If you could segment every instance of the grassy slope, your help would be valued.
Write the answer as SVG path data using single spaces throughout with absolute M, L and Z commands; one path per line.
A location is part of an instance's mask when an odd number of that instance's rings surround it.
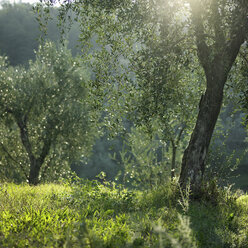
M 108 248 L 131 247 L 180 247 L 184 248 L 203 247 L 248 247 L 248 196 L 244 195 L 237 199 L 229 193 L 220 190 L 213 192 L 207 201 L 188 203 L 188 198 L 182 198 L 174 186 L 165 186 L 150 192 L 131 191 L 121 188 L 117 188 L 113 185 L 103 185 L 87 181 L 82 184 L 70 186 L 50 184 L 33 187 L 26 185 L 0 184 L 0 247 L 104 247 Z M 181 204 L 177 201 L 181 198 Z

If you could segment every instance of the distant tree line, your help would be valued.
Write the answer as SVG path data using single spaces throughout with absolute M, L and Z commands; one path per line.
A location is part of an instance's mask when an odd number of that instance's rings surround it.
M 39 45 L 39 37 L 45 35 L 39 30 L 39 25 L 36 19 L 37 17 L 35 12 L 30 4 L 24 3 L 13 4 L 7 3 L 3 3 L 0 12 L 0 53 L 3 55 L 7 55 L 9 61 L 12 66 L 28 64 L 28 60 L 35 58 L 34 50 L 37 50 Z M 53 12 L 53 19 L 48 22 L 47 32 L 47 36 L 43 37 L 57 43 L 60 39 L 60 32 L 57 26 L 56 20 L 58 13 L 55 8 Z M 71 49 L 73 55 L 77 54 L 80 50 L 79 45 L 77 41 L 79 36 L 79 30 L 75 22 L 71 27 L 70 31 L 66 37 L 68 40 L 68 48 Z

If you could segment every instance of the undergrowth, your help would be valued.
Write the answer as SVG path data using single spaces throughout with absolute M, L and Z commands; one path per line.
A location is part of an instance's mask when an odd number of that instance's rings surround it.
M 185 194 L 179 190 L 176 184 L 169 184 L 146 191 L 130 190 L 109 182 L 100 183 L 96 181 L 80 181 L 67 184 L 49 184 L 33 187 L 26 185 L 0 184 L 0 247 L 86 247 L 95 248 L 150 247 L 159 248 L 170 247 L 174 248 L 215 247 L 248 247 L 248 196 L 235 194 L 228 190 L 215 188 L 210 185 L 206 186 L 205 191 L 206 197 L 199 201 L 190 200 L 189 194 Z

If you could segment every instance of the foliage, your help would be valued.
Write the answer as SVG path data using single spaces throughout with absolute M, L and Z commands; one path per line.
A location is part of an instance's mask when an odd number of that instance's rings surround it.
M 247 236 L 248 229 L 247 222 L 247 213 L 248 203 L 246 195 L 239 196 L 229 192 L 219 189 L 218 201 L 214 205 L 210 202 L 189 202 L 189 210 L 183 214 L 177 200 L 178 193 L 177 186 L 168 184 L 158 189 L 146 192 L 128 190 L 106 181 L 102 184 L 96 181 L 83 181 L 77 182 L 73 179 L 74 183 L 57 185 L 53 184 L 40 185 L 36 187 L 25 185 L 1 184 L 0 194 L 1 198 L 0 209 L 0 243 L 1 247 L 78 247 L 92 247 L 96 248 L 119 247 L 171 247 L 175 248 L 184 247 L 246 247 L 248 243 Z
M 134 1 L 113 2 L 109 5 L 106 1 L 101 4 L 96 1 L 89 2 L 70 2 L 66 5 L 62 5 L 60 9 L 60 21 L 63 22 L 69 10 L 74 11 L 78 17 L 81 33 L 80 40 L 82 44 L 82 56 L 94 73 L 94 77 L 91 83 L 91 92 L 96 102 L 96 107 L 102 107 L 105 112 L 106 125 L 111 129 L 116 129 L 122 121 L 125 116 L 129 117 L 138 124 L 152 125 L 152 119 L 159 118 L 162 122 L 163 127 L 167 136 L 175 136 L 173 132 L 181 125 L 189 127 L 192 120 L 192 113 L 196 108 L 195 104 L 199 99 L 202 88 L 200 81 L 202 75 L 197 68 L 198 64 L 196 59 L 194 50 L 187 50 L 188 34 L 183 33 L 183 25 L 178 3 L 173 6 L 168 2 L 161 9 L 161 1 L 154 1 L 154 7 L 148 11 L 150 5 L 149 1 L 132 2 Z M 170 124 L 171 119 L 178 119 L 178 123 Z M 192 78 L 191 74 L 192 70 L 197 72 Z M 189 80 L 192 84 L 190 87 L 187 83 Z M 52 6 L 47 0 L 46 5 Z M 139 21 L 135 23 L 134 19 Z
M 126 135 L 125 143 L 123 146 L 122 151 L 120 151 L 120 159 L 119 163 L 122 169 L 119 173 L 118 178 L 126 185 L 130 185 L 133 187 L 142 188 L 144 189 L 156 187 L 165 183 L 170 179 L 170 170 L 168 154 L 166 144 L 159 140 L 159 135 L 150 135 L 140 127 L 132 128 L 130 133 Z M 112 157 L 115 159 L 116 154 Z
M 70 171 L 70 163 L 77 159 L 88 152 L 94 136 L 92 133 L 94 126 L 93 120 L 89 114 L 90 108 L 87 99 L 87 71 L 85 67 L 74 59 L 68 50 L 62 47 L 57 50 L 51 43 L 46 43 L 44 47 L 41 47 L 37 53 L 35 62 L 30 62 L 29 69 L 8 67 L 4 58 L 1 56 L 1 84 L 0 88 L 1 122 L 1 155 L 2 159 L 1 164 L 5 175 L 8 175 L 8 169 L 13 169 L 20 174 L 20 178 L 24 178 L 29 181 L 36 180 L 30 183 L 37 183 L 37 178 L 33 178 L 32 169 L 36 177 L 40 177 L 44 180 L 52 180 L 62 176 Z
M 161 137 L 166 143 L 170 150 L 171 168 L 173 163 L 173 149 L 177 152 L 176 168 L 180 167 L 181 151 L 185 146 L 190 134 L 197 109 L 197 102 L 204 87 L 202 83 L 203 74 L 196 59 L 195 49 L 192 49 L 191 30 L 185 28 L 182 17 L 186 18 L 188 14 L 177 12 L 180 6 L 176 4 L 172 6 L 164 3 L 162 9 L 159 0 L 152 10 L 148 10 L 148 1 L 129 9 L 130 18 L 132 16 L 142 19 L 142 23 L 132 23 L 135 36 L 130 34 L 130 29 L 122 30 L 130 39 L 125 48 L 135 41 L 134 51 L 122 50 L 116 55 L 110 55 L 105 62 L 101 58 L 105 53 L 98 54 L 99 57 L 95 56 L 97 43 L 107 44 L 112 41 L 111 37 L 106 40 L 102 39 L 94 39 L 90 49 L 95 65 L 100 61 L 99 70 L 96 74 L 100 79 L 103 66 L 115 56 L 122 52 L 129 52 L 128 62 L 124 59 L 122 53 L 117 59 L 122 62 L 116 66 L 116 71 L 122 71 L 124 66 L 129 82 L 134 83 L 137 88 L 133 88 L 129 85 L 125 90 L 136 98 L 127 108 L 137 109 L 134 116 L 131 111 L 125 111 L 136 124 L 145 125 L 150 132 L 157 132 L 158 126 L 158 121 L 154 122 L 154 119 L 159 118 L 160 128 L 165 131 Z M 10 5 L 5 3 L 0 11 L 3 21 L 0 23 L 6 23 L 4 18 L 14 15 L 8 23 L 11 27 L 2 26 L 3 35 L 1 39 L 2 49 L 10 58 L 11 63 L 19 61 L 17 48 L 23 51 L 27 49 L 27 42 L 22 46 L 18 45 L 6 50 L 5 47 L 12 44 L 8 39 L 16 33 L 14 28 L 20 24 L 15 20 L 19 15 L 28 18 L 32 16 L 29 5 L 23 4 Z M 87 166 L 77 168 L 80 174 L 91 178 L 104 169 L 110 177 L 114 178 L 118 166 L 106 155 L 109 151 L 107 142 L 102 139 L 97 143 Z M 240 71 L 246 72 L 245 68 L 246 62 L 245 58 L 246 46 L 244 45 L 241 50 L 240 57 L 231 73 L 232 84 L 228 83 L 228 87 L 232 89 L 225 94 L 232 94 L 233 88 L 239 83 L 235 90 L 235 96 L 241 90 L 243 96 L 245 91 L 245 82 L 240 75 Z M 113 123 L 104 122 L 109 126 L 118 125 L 118 120 L 123 117 L 123 112 L 117 115 L 114 105 L 110 108 L 104 104 L 107 110 L 115 114 L 105 115 L 107 119 L 111 118 Z M 54 21 L 48 22 L 47 32 L 49 38 L 55 40 L 60 37 Z M 86 25 L 82 17 L 82 31 L 93 32 L 96 27 L 93 23 L 87 22 L 91 29 L 86 31 Z M 111 90 L 105 100 L 114 102 L 114 95 Z M 57 12 L 61 10 L 50 9 L 52 18 L 56 19 Z M 77 28 L 73 25 L 68 35 L 72 37 Z M 149 34 L 135 27 L 140 24 L 145 30 L 149 28 Z M 14 177 L 18 178 L 18 170 L 10 170 Z M 112 80 L 118 81 L 120 77 L 108 74 Z M 95 102 L 99 95 L 99 88 L 93 95 Z M 29 19 L 28 25 L 35 25 L 34 20 Z M 100 25 L 113 25 L 110 19 L 108 23 L 104 22 Z M 112 88 L 107 85 L 103 91 L 105 93 Z M 123 102 L 127 103 L 130 99 L 125 96 Z M 177 23 L 170 23 L 174 17 Z M 34 26 L 28 30 L 38 30 Z M 160 33 L 156 32 L 161 24 Z M 86 36 L 81 36 L 82 43 Z M 182 130 L 183 136 L 178 139 Z M 11 40 L 15 41 L 20 39 L 12 38 Z M 11 51 L 16 56 L 12 58 Z M 13 31 L 6 32 L 6 28 Z M 102 32 L 101 37 L 106 38 Z M 244 105 L 246 100 L 242 97 Z M 72 13 L 71 20 L 75 17 Z M 116 43 L 115 49 L 119 48 Z M 122 17 L 121 22 L 126 19 Z M 23 25 L 26 27 L 26 21 Z M 162 102 L 167 104 L 158 104 Z
M 245 114 L 247 116 L 243 119 L 243 123 L 246 127 L 247 130 L 248 126 L 248 119 L 247 115 L 248 111 L 248 104 L 247 106 L 248 98 L 248 93 L 247 84 L 248 76 L 247 72 L 248 64 L 248 47 L 247 40 L 244 45 L 241 48 L 239 59 L 237 61 L 234 67 L 234 71 L 232 76 L 230 79 L 230 86 L 234 92 L 239 96 L 235 99 L 237 99 L 239 104 L 241 105 L 240 108 Z
M 184 147 L 192 130 L 196 115 L 198 103 L 205 86 L 202 81 L 203 72 L 199 67 L 195 51 L 192 47 L 191 31 L 184 28 L 185 24 L 184 15 L 177 0 L 174 4 L 167 2 L 162 5 L 161 1 L 153 1 L 153 8 L 150 8 L 151 3 L 147 1 L 125 1 L 121 3 L 114 3 L 111 9 L 106 2 L 96 4 L 96 1 L 88 2 L 71 2 L 61 7 L 60 12 L 60 21 L 63 22 L 68 10 L 76 11 L 81 32 L 80 40 L 82 44 L 82 52 L 83 58 L 91 69 L 94 76 L 91 81 L 89 94 L 94 100 L 94 107 L 104 110 L 104 124 L 115 136 L 126 131 L 123 123 L 128 117 L 135 125 L 145 127 L 150 136 L 155 136 L 157 132 L 161 133 L 160 138 L 171 149 L 171 177 L 173 178 L 179 164 L 177 152 Z M 47 0 L 47 6 L 52 5 Z
M 237 133 L 237 127 L 241 126 L 240 113 L 237 113 L 234 118 L 235 113 L 232 117 L 234 120 L 230 121 L 231 117 L 228 116 L 229 120 L 228 121 L 229 125 L 227 127 L 226 121 L 224 115 L 226 114 L 224 111 L 216 126 L 211 145 L 210 146 L 208 157 L 206 164 L 206 168 L 205 179 L 210 181 L 214 179 L 217 181 L 219 185 L 226 185 L 234 181 L 238 181 L 238 179 L 235 180 L 235 173 L 242 164 L 245 163 L 245 157 L 247 153 L 244 148 L 245 144 L 243 136 L 245 131 L 246 130 L 242 129 Z M 236 138 L 235 135 L 240 135 L 240 137 Z M 226 112 L 228 109 L 226 107 Z

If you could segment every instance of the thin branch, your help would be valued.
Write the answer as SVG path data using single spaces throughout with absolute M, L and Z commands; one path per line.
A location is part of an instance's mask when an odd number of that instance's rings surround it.
M 173 149 L 175 147 L 175 143 L 172 137 L 170 137 L 170 141 L 171 141 Z
M 178 146 L 180 139 L 181 141 L 181 136 L 182 136 L 184 129 L 185 131 L 186 125 L 187 124 L 183 124 L 183 126 L 180 131 L 176 141 L 176 145 Z
M 35 98 L 36 97 L 32 97 L 32 99 L 31 99 L 29 107 L 27 109 L 25 116 L 27 117 L 31 110 L 34 104 Z

